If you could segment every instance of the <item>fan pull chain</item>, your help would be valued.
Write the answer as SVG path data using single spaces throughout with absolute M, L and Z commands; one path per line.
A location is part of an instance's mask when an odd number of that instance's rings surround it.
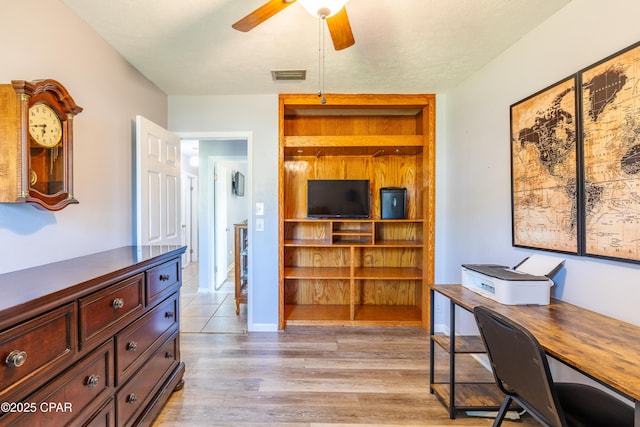
M 318 95 L 321 99 L 321 104 L 326 104 L 326 99 L 324 96 L 325 64 L 325 17 L 321 16 L 319 20 L 319 55 L 318 59 L 319 65 L 319 88 Z

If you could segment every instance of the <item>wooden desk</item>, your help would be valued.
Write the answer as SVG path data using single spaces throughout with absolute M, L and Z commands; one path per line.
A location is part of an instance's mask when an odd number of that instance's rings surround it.
M 547 354 L 635 402 L 635 425 L 640 427 L 640 327 L 627 323 L 554 299 L 546 306 L 521 306 L 504 305 L 482 296 L 459 285 L 432 285 L 430 289 L 432 318 L 434 311 L 434 292 L 439 293 L 451 301 L 451 318 L 455 323 L 454 306 L 459 306 L 468 311 L 479 305 L 486 306 L 521 324 L 535 336 Z M 433 366 L 433 338 L 431 339 L 431 363 Z M 453 322 L 451 337 L 455 339 Z

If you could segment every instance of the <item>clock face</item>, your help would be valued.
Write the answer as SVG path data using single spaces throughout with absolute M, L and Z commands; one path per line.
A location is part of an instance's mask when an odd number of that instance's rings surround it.
M 49 148 L 54 147 L 60 142 L 62 134 L 62 125 L 59 117 L 53 109 L 47 105 L 42 103 L 37 103 L 29 108 L 29 132 L 34 141 L 40 145 Z

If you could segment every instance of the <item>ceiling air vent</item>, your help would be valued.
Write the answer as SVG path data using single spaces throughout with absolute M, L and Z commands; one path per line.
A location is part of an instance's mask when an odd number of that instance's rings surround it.
M 306 70 L 282 70 L 276 71 L 272 70 L 271 72 L 273 81 L 296 80 L 306 80 Z

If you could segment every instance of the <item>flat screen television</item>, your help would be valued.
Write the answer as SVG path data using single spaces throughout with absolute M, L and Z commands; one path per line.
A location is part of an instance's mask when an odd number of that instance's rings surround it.
M 307 180 L 307 217 L 312 218 L 368 218 L 370 215 L 370 187 L 369 180 Z
M 232 193 L 237 196 L 242 197 L 240 196 L 244 196 L 244 175 L 238 171 L 237 171 L 232 174 Z

